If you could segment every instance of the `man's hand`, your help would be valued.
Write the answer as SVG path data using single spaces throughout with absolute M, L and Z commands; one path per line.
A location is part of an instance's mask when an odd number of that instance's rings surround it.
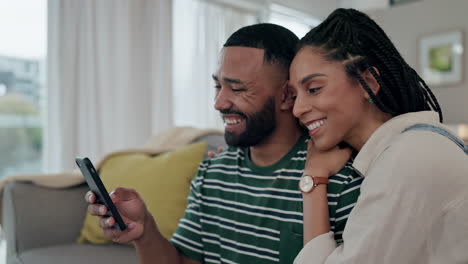
M 89 203 L 88 212 L 92 215 L 100 217 L 99 221 L 99 225 L 103 230 L 105 236 L 115 242 L 120 243 L 126 243 L 141 239 L 145 233 L 145 227 L 148 226 L 148 221 L 154 221 L 148 211 L 144 202 L 138 193 L 134 189 L 118 188 L 109 194 L 127 227 L 123 232 L 113 227 L 115 220 L 113 217 L 107 217 L 105 216 L 108 210 L 105 205 L 96 203 L 96 197 L 94 193 L 90 191 L 85 195 L 85 200 Z
M 353 151 L 349 148 L 344 148 L 342 149 L 337 146 L 331 150 L 325 151 L 321 151 L 315 148 L 314 144 L 313 139 L 310 139 L 308 143 L 307 155 L 307 159 L 304 171 L 304 173 L 312 176 L 327 177 L 335 174 L 344 167 L 346 163 L 349 159 Z

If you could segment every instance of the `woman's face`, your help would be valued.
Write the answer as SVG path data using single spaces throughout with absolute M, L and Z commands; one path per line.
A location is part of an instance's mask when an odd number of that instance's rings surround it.
M 366 93 L 359 84 L 357 80 L 349 78 L 346 73 L 342 62 L 338 61 L 327 61 L 319 51 L 310 47 L 303 47 L 296 55 L 291 65 L 290 72 L 290 85 L 293 91 L 293 95 L 296 96 L 293 111 L 294 116 L 298 118 L 309 129 L 309 134 L 313 139 L 316 147 L 321 150 L 328 150 L 334 147 L 340 142 L 345 141 L 350 144 L 357 137 L 359 137 L 359 131 L 365 121 L 365 113 L 369 103 L 366 98 Z

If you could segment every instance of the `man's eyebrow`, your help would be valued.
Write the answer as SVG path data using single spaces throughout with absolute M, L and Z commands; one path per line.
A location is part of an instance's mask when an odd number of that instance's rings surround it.
M 246 84 L 239 79 L 237 79 L 226 77 L 222 77 L 223 81 L 230 83 L 239 84 L 245 85 Z M 214 74 L 212 74 L 212 77 L 214 81 L 219 82 L 219 81 L 218 77 Z
M 311 79 L 316 78 L 314 77 L 326 76 L 325 74 L 317 73 L 313 74 L 311 74 L 303 78 L 300 83 L 303 85 L 304 84 Z
M 227 77 L 223 77 L 223 81 L 230 83 L 239 84 L 244 84 L 240 79 L 236 79 Z

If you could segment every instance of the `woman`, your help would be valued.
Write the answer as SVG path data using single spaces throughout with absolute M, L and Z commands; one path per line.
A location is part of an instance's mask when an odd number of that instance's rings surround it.
M 315 166 L 306 166 L 305 174 L 320 178 L 328 178 L 338 165 L 326 162 L 333 155 L 347 155 L 336 147 L 340 142 L 347 142 L 357 154 L 352 166 L 364 176 L 359 198 L 349 216 L 343 235 L 343 244 L 337 246 L 330 231 L 328 219 L 326 184 L 318 185 L 304 192 L 304 246 L 294 263 L 468 263 L 468 158 L 460 146 L 439 132 L 444 133 L 441 109 L 435 97 L 419 75 L 406 63 L 382 29 L 366 15 L 353 9 L 338 9 L 302 39 L 290 69 L 291 85 L 295 99 L 294 114 L 308 129 L 313 140 L 309 143 L 310 156 L 320 160 L 321 155 L 328 155 L 320 162 L 309 162 Z M 411 128 L 421 123 L 423 130 Z

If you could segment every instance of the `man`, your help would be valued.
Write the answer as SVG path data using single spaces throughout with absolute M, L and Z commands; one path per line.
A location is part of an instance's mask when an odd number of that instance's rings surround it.
M 113 218 L 104 218 L 106 207 L 92 203 L 88 208 L 91 214 L 101 216 L 99 223 L 107 237 L 118 243 L 134 242 L 141 263 L 292 263 L 303 244 L 302 199 L 298 184 L 303 172 L 307 150 L 307 137 L 292 114 L 293 101 L 288 84 L 289 68 L 298 39 L 292 32 L 280 26 L 271 24 L 258 24 L 242 28 L 230 36 L 222 50 L 219 68 L 213 76 L 216 91 L 215 108 L 220 112 L 225 124 L 225 139 L 230 148 L 213 158 L 202 162 L 192 184 L 186 211 L 171 241 L 167 241 L 158 231 L 156 222 L 149 213 L 138 193 L 129 189 L 117 188 L 111 196 L 129 229 L 122 232 L 111 227 L 115 222 Z M 87 202 L 94 203 L 96 199 L 92 193 L 86 195 Z

